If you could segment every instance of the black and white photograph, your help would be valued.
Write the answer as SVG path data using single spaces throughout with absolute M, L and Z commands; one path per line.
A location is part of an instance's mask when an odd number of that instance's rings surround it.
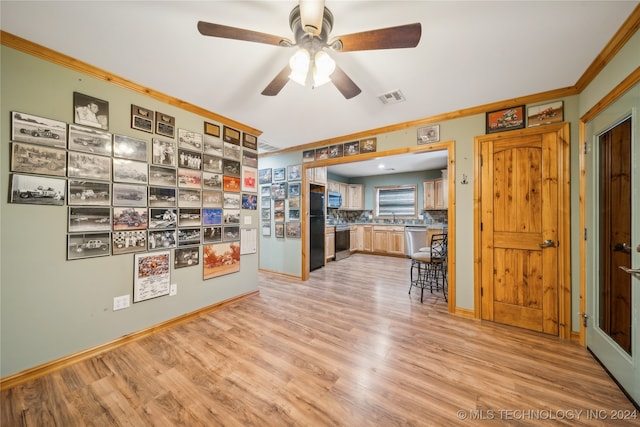
M 68 196 L 67 201 L 68 205 L 99 206 L 111 206 L 111 184 L 106 182 L 89 181 L 81 180 L 68 180 Z
M 206 190 L 222 190 L 223 175 L 219 173 L 206 172 L 202 172 L 202 188 Z
M 168 228 L 176 228 L 178 225 L 178 213 L 177 209 L 173 208 L 150 208 L 149 211 L 149 229 Z
M 271 197 L 271 185 L 264 185 L 260 187 L 260 195 L 264 197 L 267 196 Z
M 287 166 L 287 180 L 290 181 L 297 181 L 301 180 L 302 176 L 302 165 L 298 164 L 297 165 L 293 165 Z
M 301 195 L 301 183 L 299 182 L 291 182 L 289 183 L 288 184 L 288 197 L 297 197 Z
M 153 133 L 154 127 L 154 112 L 148 109 L 138 106 L 131 104 L 131 127 L 134 129 L 144 131 L 144 132 Z
M 229 143 L 224 142 L 224 158 L 239 161 L 241 160 L 241 147 L 230 143 Z
M 147 162 L 148 160 L 148 141 L 123 135 L 113 134 L 113 157 L 123 158 L 131 160 Z
M 58 176 L 64 177 L 66 174 L 66 151 L 62 149 L 23 143 L 13 142 L 11 145 L 12 150 L 11 161 L 11 171 L 36 174 Z
M 106 156 L 110 156 L 112 153 L 112 134 L 104 131 L 82 126 L 70 125 L 68 129 L 68 149 Z
M 111 209 L 108 207 L 77 207 L 73 206 L 68 208 L 68 232 L 72 233 L 81 232 L 111 231 Z
M 175 249 L 174 254 L 174 267 L 175 269 L 199 265 L 199 247 L 188 247 L 184 248 L 179 248 Z
M 161 139 L 157 138 L 153 138 L 152 143 L 152 164 L 157 165 L 165 166 L 169 166 L 176 167 L 176 153 L 175 142 Z
M 203 136 L 202 134 L 183 129 L 178 129 L 178 144 L 179 148 L 183 148 L 188 150 L 197 151 L 202 151 L 203 141 Z
M 343 148 L 343 144 L 335 144 L 337 145 L 333 145 L 329 146 L 329 158 L 336 158 L 343 157 L 343 152 L 344 154 Z
M 117 255 L 147 251 L 147 230 L 131 230 L 129 231 L 116 231 L 112 232 L 112 254 Z
M 242 193 L 242 209 L 252 210 L 256 210 L 257 208 L 257 195 L 253 194 Z
M 273 168 L 273 182 L 282 181 L 286 180 L 286 168 L 282 167 L 278 167 L 280 168 Z
M 74 123 L 99 129 L 108 130 L 109 124 L 109 106 L 108 102 L 94 97 L 76 92 L 73 92 Z
M 218 136 L 218 137 L 205 134 L 203 138 L 203 153 L 209 155 L 221 157 L 223 156 L 223 143 L 222 139 Z
M 240 210 L 238 209 L 224 209 L 223 214 L 223 224 L 227 224 L 238 225 L 240 224 Z
M 204 171 L 215 173 L 223 173 L 223 158 L 209 155 L 203 155 L 203 162 L 202 166 Z
M 85 258 L 89 258 L 103 256 L 107 256 L 111 254 L 111 240 L 110 233 L 106 232 L 101 233 L 69 234 L 67 240 L 67 260 L 73 260 Z
M 190 150 L 182 149 L 178 149 L 178 167 L 183 168 L 187 168 L 197 170 L 202 170 L 202 153 Z
M 142 185 L 125 184 L 119 183 L 114 183 L 112 189 L 113 199 L 112 206 L 124 206 L 147 207 L 147 187 Z
M 239 193 L 233 193 L 225 192 L 224 194 L 224 198 L 223 207 L 226 209 L 239 209 L 241 205 L 241 197 Z
M 291 221 L 300 221 L 300 210 L 296 209 L 290 209 L 288 213 L 289 213 L 289 218 L 287 218 Z
M 66 180 L 62 179 L 45 177 L 33 175 L 12 174 L 10 203 L 33 204 L 59 206 L 64 206 L 65 200 Z
M 178 194 L 178 207 L 201 207 L 201 190 L 191 189 L 179 189 Z
M 269 196 L 261 196 L 261 205 L 264 207 L 269 207 L 271 204 L 271 197 Z
M 176 188 L 160 187 L 149 187 L 149 192 L 148 199 L 150 207 L 176 207 Z
M 426 144 L 440 141 L 439 130 L 439 125 L 431 125 L 417 129 L 417 142 L 420 146 L 420 144 Z
M 143 230 L 148 228 L 148 211 L 146 208 L 126 207 L 113 207 L 113 231 L 128 230 Z
M 222 226 L 216 226 L 212 227 L 203 227 L 203 243 L 214 243 L 222 241 Z
M 223 210 L 218 208 L 206 208 L 202 210 L 202 225 L 218 225 L 222 224 L 222 214 Z
M 258 153 L 247 150 L 243 150 L 242 153 L 242 165 L 256 168 L 258 165 Z
M 78 178 L 111 181 L 111 171 L 112 159 L 108 157 L 78 152 L 69 151 L 68 153 L 67 176 L 71 178 Z
M 156 250 L 174 248 L 177 246 L 176 243 L 177 240 L 176 235 L 176 229 L 168 229 L 166 230 L 149 230 L 148 235 L 148 250 Z
M 179 227 L 192 226 L 200 226 L 202 222 L 201 219 L 201 209 L 197 208 L 179 208 L 178 225 Z
M 262 235 L 265 236 L 271 236 L 271 223 L 269 222 L 263 222 L 261 223 Z
M 148 170 L 147 163 L 124 159 L 113 159 L 113 181 L 118 182 L 138 184 L 148 184 Z
M 220 191 L 209 191 L 203 190 L 202 195 L 202 207 L 221 208 L 223 205 L 223 193 Z
M 202 188 L 202 173 L 198 170 L 189 169 L 185 168 L 178 168 L 178 187 L 183 188 L 191 188 L 198 189 Z
M 311 149 L 309 150 L 304 150 L 303 153 L 303 163 L 312 162 L 315 160 L 315 149 Z
M 175 138 L 175 117 L 159 112 L 155 112 L 156 124 L 156 133 L 170 138 Z
M 240 177 L 241 167 L 240 162 L 238 161 L 227 159 L 223 159 L 223 171 L 224 175 L 232 176 L 236 177 Z
M 170 293 L 171 273 L 171 256 L 170 251 L 165 251 L 152 254 L 134 254 L 134 283 L 133 302 L 135 303 L 171 294 Z
M 149 165 L 149 185 L 164 186 L 171 186 L 175 187 L 177 180 L 177 172 L 175 168 L 153 165 Z
M 226 224 L 223 228 L 223 241 L 230 241 L 239 240 L 240 238 L 240 227 L 238 226 L 226 226 Z
M 24 113 L 12 111 L 11 114 L 12 120 L 11 124 L 12 128 L 12 134 L 11 139 L 14 141 L 32 143 L 54 147 L 65 148 L 67 139 L 67 123 Z
M 261 219 L 263 220 L 267 220 L 271 219 L 271 209 L 269 208 L 261 208 Z
M 257 150 L 258 142 L 258 140 L 256 136 L 245 133 L 243 133 L 243 141 L 242 143 L 243 147 L 248 148 L 253 150 Z
M 200 226 L 195 228 L 179 228 L 177 233 L 178 237 L 178 246 L 182 246 L 199 245 L 201 242 L 201 230 Z
M 158 229 L 177 228 L 177 209 L 173 208 L 150 208 L 149 211 L 149 220 L 148 229 Z

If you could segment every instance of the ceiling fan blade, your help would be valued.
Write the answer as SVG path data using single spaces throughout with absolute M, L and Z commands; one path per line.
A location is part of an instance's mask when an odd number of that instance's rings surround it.
M 414 23 L 405 25 L 356 33 L 340 36 L 333 40 L 330 44 L 335 50 L 343 52 L 369 50 L 385 49 L 406 48 L 416 47 L 420 40 L 421 36 L 421 23 Z
M 202 35 L 214 37 L 232 39 L 260 43 L 279 46 L 291 46 L 295 44 L 289 40 L 279 36 L 258 32 L 250 30 L 233 27 L 202 21 L 199 21 L 197 25 L 199 31 Z
M 287 64 L 266 87 L 261 94 L 267 96 L 273 96 L 277 95 L 286 84 L 289 80 L 288 76 L 291 74 L 291 67 Z
M 346 99 L 349 99 L 356 96 L 361 93 L 361 90 L 345 72 L 340 68 L 336 65 L 334 72 L 331 75 L 331 81 Z

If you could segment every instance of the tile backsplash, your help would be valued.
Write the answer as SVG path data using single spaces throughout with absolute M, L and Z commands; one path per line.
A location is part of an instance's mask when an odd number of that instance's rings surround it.
M 395 223 L 391 220 L 385 219 L 385 220 L 373 218 L 373 211 L 369 210 L 359 211 L 351 211 L 330 209 L 327 213 L 327 222 L 331 224 L 354 223 L 359 223 L 386 224 Z M 395 224 L 418 225 L 422 225 L 447 223 L 447 210 L 436 211 L 430 210 L 420 212 L 424 219 L 396 219 Z

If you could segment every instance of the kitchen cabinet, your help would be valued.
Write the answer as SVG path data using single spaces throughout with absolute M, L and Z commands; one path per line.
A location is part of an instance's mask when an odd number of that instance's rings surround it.
M 339 182 L 332 181 L 328 181 L 327 184 L 327 191 L 331 192 L 340 193 L 341 193 L 341 186 Z
M 405 232 L 404 227 L 391 227 L 389 231 L 388 244 L 387 253 L 398 255 L 403 255 L 405 251 Z
M 403 255 L 404 253 L 404 226 L 373 226 L 373 252 L 386 254 Z
M 326 228 L 325 233 L 325 261 L 327 262 L 331 260 L 335 257 L 335 227 L 331 226 Z
M 354 225 L 350 225 L 350 251 L 353 252 L 357 250 L 358 250 L 357 245 L 357 232 L 358 226 Z
M 388 242 L 388 232 L 387 227 L 383 226 L 373 226 L 373 246 L 372 248 L 373 252 L 383 253 L 387 252 Z
M 357 210 L 364 210 L 364 186 L 361 184 L 348 184 L 346 190 L 346 195 L 347 205 L 346 209 Z M 345 198 L 343 195 L 343 201 Z
M 423 208 L 427 210 L 440 210 L 447 209 L 447 200 L 445 194 L 445 180 L 442 178 L 423 181 Z
M 371 252 L 373 248 L 373 227 L 371 226 L 363 226 L 363 231 L 362 250 L 365 252 Z
M 313 168 L 307 168 L 307 178 L 310 183 L 322 185 L 327 185 L 327 171 L 326 167 L 317 167 Z

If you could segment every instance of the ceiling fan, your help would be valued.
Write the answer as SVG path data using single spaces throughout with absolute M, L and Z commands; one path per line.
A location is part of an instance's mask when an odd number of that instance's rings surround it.
M 342 52 L 416 47 L 421 38 L 421 23 L 416 23 L 349 34 L 328 39 L 333 25 L 333 14 L 324 5 L 324 0 L 300 0 L 299 4 L 290 12 L 289 23 L 294 36 L 294 41 L 278 36 L 250 30 L 201 21 L 198 22 L 198 29 L 201 34 L 207 36 L 232 39 L 286 47 L 299 47 L 298 51 L 292 56 L 289 62 L 263 90 L 261 95 L 276 96 L 290 79 L 304 85 L 309 81 L 315 87 L 331 81 L 347 100 L 359 94 L 361 90 L 341 68 L 337 66 L 327 51 Z

